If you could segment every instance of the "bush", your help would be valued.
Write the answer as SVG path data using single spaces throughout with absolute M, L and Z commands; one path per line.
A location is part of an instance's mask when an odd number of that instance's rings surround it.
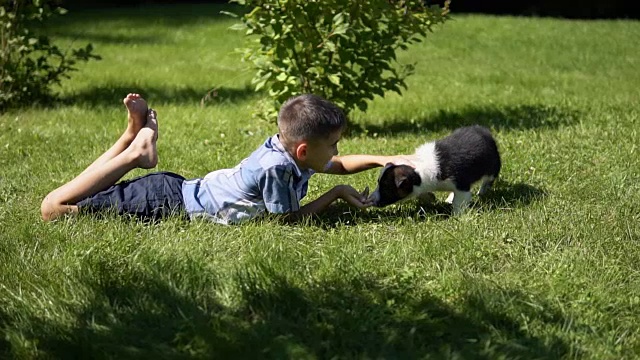
M 420 42 L 433 27 L 447 19 L 449 1 L 445 2 L 443 7 L 425 5 L 423 0 L 390 0 L 386 1 L 374 0 L 355 1 L 345 0 L 231 0 L 253 9 L 241 17 L 242 23 L 232 27 L 256 36 L 254 44 L 242 50 L 244 59 L 250 61 L 257 70 L 252 82 L 256 90 L 267 89 L 271 100 L 262 114 L 272 119 L 277 113 L 277 109 L 290 96 L 306 93 L 321 95 L 342 107 L 347 114 L 356 107 L 366 112 L 367 102 L 377 96 L 384 96 L 386 91 L 401 93 L 402 88 L 406 89 L 405 78 L 413 72 L 414 64 L 396 64 L 396 52 L 400 49 L 406 49 L 408 44 Z
M 92 45 L 64 52 L 50 42 L 49 38 L 45 36 L 37 36 L 32 33 L 32 29 L 39 23 L 56 14 L 65 14 L 65 9 L 50 6 L 48 2 L 39 0 L 17 0 L 13 1 L 3 1 L 0 7 L 0 104 L 0 111 L 9 107 L 27 103 L 41 103 L 51 100 L 51 85 L 59 84 L 62 78 L 68 78 L 68 72 L 75 70 L 74 65 L 79 61 L 87 61 L 92 58 L 99 60 L 99 56 L 94 55 Z

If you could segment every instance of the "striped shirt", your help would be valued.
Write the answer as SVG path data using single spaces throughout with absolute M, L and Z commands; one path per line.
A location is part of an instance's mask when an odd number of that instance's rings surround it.
M 182 192 L 186 210 L 190 218 L 204 217 L 221 224 L 236 224 L 257 217 L 266 212 L 279 214 L 297 211 L 300 207 L 300 201 L 307 193 L 308 181 L 314 171 L 310 169 L 300 169 L 291 156 L 284 148 L 277 134 L 266 140 L 263 145 L 232 169 L 223 169 L 211 172 L 203 178 L 187 180 L 183 183 Z

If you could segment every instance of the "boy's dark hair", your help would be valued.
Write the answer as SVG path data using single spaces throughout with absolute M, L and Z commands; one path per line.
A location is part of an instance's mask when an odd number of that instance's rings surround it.
M 304 94 L 290 98 L 281 106 L 278 117 L 278 126 L 280 135 L 284 137 L 287 141 L 293 142 L 326 138 L 333 132 L 343 129 L 346 125 L 347 121 L 345 115 L 339 107 L 331 102 L 319 96 L 311 94 Z

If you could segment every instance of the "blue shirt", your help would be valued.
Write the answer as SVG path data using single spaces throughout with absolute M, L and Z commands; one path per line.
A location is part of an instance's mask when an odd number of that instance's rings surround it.
M 266 140 L 263 145 L 232 169 L 223 169 L 211 172 L 201 179 L 186 180 L 183 184 L 182 191 L 186 210 L 191 218 L 205 217 L 218 223 L 225 224 L 236 224 L 257 217 L 265 212 L 274 213 L 286 213 L 300 210 L 300 200 L 307 194 L 308 180 L 315 172 L 310 169 L 300 169 L 291 156 L 284 148 L 277 134 Z

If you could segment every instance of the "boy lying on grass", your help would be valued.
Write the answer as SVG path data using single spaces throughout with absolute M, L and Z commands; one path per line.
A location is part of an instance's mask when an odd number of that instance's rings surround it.
M 335 174 L 351 174 L 384 165 L 389 162 L 400 164 L 410 162 L 406 156 L 338 155 L 337 145 L 346 126 L 346 117 L 336 105 L 316 95 L 302 95 L 291 98 L 281 106 L 278 117 L 278 132 L 234 168 L 214 171 L 201 178 L 189 180 L 171 172 L 156 172 L 130 180 L 116 183 L 134 168 L 154 169 L 158 161 L 156 146 L 158 135 L 158 122 L 155 110 L 148 109 L 146 101 L 137 94 L 129 94 L 123 99 L 128 112 L 128 127 L 115 144 L 72 180 L 49 193 L 42 202 L 41 213 L 43 219 L 48 222 L 66 214 L 91 213 L 115 209 L 121 215 L 132 215 L 143 220 L 156 220 L 175 213 L 186 214 L 191 218 L 204 217 L 221 224 L 236 224 L 267 213 L 282 214 L 290 221 L 304 216 L 320 213 L 339 198 L 360 209 L 370 206 L 366 190 L 362 194 L 349 185 L 338 185 L 315 200 L 301 207 L 299 202 L 306 195 L 309 178 L 316 172 Z

